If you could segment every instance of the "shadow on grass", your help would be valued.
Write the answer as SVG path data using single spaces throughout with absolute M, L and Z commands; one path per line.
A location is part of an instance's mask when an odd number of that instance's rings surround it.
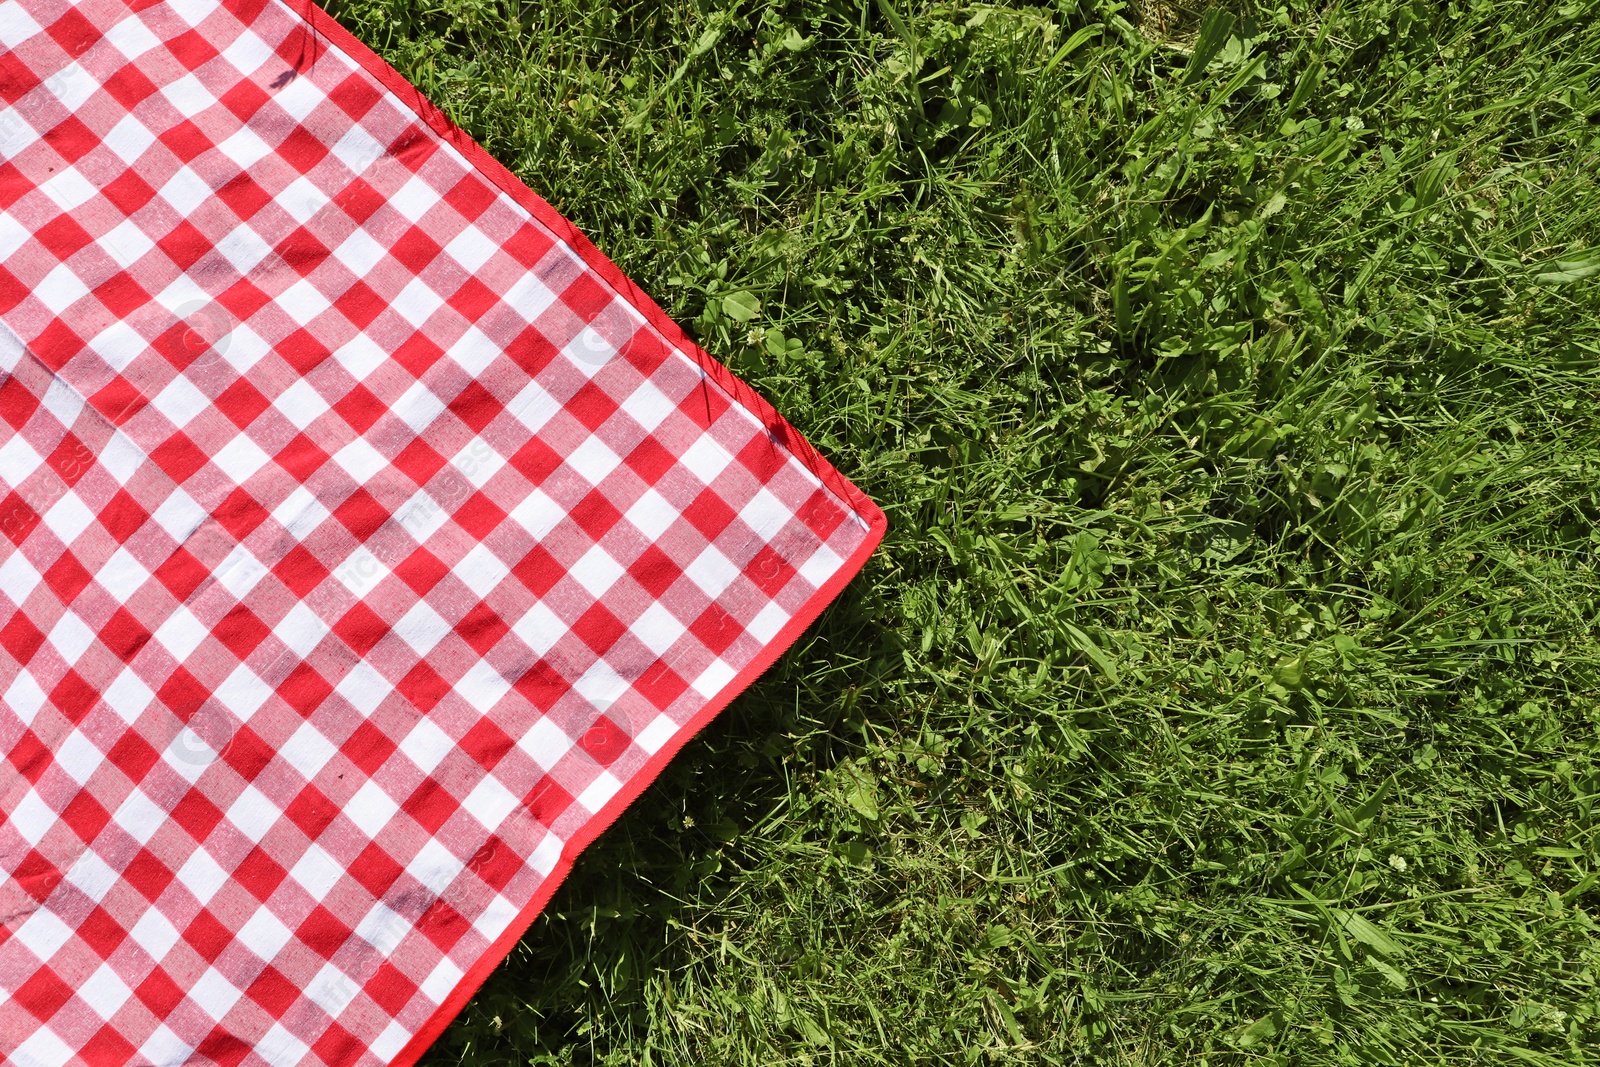
M 851 648 L 880 649 L 893 643 L 890 629 L 872 617 L 871 573 L 859 576 L 782 658 L 694 738 L 602 836 L 581 854 L 569 875 L 520 942 L 421 1062 L 425 1065 L 456 1063 L 470 1056 L 474 1063 L 602 1062 L 620 1034 L 590 1025 L 601 1010 L 612 1024 L 629 1018 L 628 1045 L 649 1029 L 644 995 L 652 979 L 687 965 L 697 940 L 718 937 L 721 924 L 716 904 L 737 894 L 742 867 L 741 837 L 748 829 L 780 815 L 795 797 L 793 774 L 799 769 L 825 773 L 850 751 L 866 725 L 859 687 L 872 675 L 865 655 L 845 655 Z M 828 671 L 827 664 L 859 658 L 855 669 Z

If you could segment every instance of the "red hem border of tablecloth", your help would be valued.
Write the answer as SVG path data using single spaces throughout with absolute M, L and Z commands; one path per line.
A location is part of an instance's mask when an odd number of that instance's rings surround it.
M 494 969 L 504 960 L 557 890 L 580 853 L 607 828 L 652 783 L 677 752 L 787 650 L 853 578 L 882 541 L 888 525 L 886 514 L 868 497 L 830 464 L 761 396 L 701 349 L 659 306 L 547 202 L 491 156 L 390 65 L 311 0 L 303 0 L 303 14 L 313 29 L 351 56 L 467 158 L 470 163 L 562 239 L 623 296 L 628 299 L 669 342 L 695 358 L 704 372 L 750 411 L 833 492 L 869 525 L 864 542 L 833 577 L 817 591 L 763 650 L 726 688 L 677 732 L 563 848 L 560 858 L 532 900 L 464 976 L 436 1012 L 390 1062 L 393 1067 L 412 1067 L 455 1018 Z

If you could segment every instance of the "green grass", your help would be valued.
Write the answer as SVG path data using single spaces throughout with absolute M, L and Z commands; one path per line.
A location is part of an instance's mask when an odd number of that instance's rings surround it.
M 576 223 L 715 354 L 756 385 L 891 516 L 884 548 L 812 632 L 692 745 L 580 863 L 549 909 L 430 1055 L 429 1064 L 1600 1063 L 1600 591 L 1595 574 L 1600 525 L 1600 8 L 1582 3 L 1372 1 L 1205 10 L 1091 0 L 933 6 L 901 0 L 711 0 L 652 3 L 347 0 L 334 13 Z

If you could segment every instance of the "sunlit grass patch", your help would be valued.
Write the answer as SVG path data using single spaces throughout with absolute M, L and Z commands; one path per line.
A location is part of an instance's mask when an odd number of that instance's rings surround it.
M 351 0 L 334 12 L 591 237 L 715 355 L 753 383 L 890 514 L 886 546 L 826 617 L 587 852 L 545 915 L 432 1053 L 430 1063 L 1583 1063 L 1600 1059 L 1597 598 L 1600 443 L 1600 29 L 1592 2 L 1311 5 L 823 3 L 520 4 Z

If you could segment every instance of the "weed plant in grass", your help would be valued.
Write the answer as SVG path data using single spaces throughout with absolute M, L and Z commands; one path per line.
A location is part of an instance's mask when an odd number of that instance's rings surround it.
M 343 0 L 333 12 L 566 215 L 884 505 L 894 526 L 881 552 L 821 623 L 713 726 L 582 860 L 545 915 L 430 1055 L 431 1064 L 1600 1063 L 1600 794 L 1596 558 L 1600 512 L 1600 22 L 1594 0 L 1233 4 L 1210 12 L 1153 1 L 960 4 L 867 0 Z

